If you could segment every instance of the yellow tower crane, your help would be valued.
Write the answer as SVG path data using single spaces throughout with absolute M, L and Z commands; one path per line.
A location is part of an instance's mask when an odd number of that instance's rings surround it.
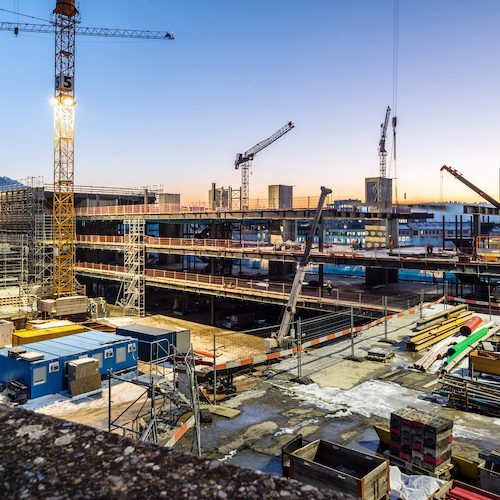
M 54 297 L 75 295 L 75 241 L 74 166 L 75 110 L 75 59 L 76 35 L 99 37 L 165 40 L 174 40 L 173 34 L 168 32 L 81 27 L 79 10 L 74 0 L 57 0 L 50 20 L 42 24 L 0 22 L 0 31 L 10 31 L 17 35 L 23 32 L 55 34 L 55 85 L 53 102 L 54 106 L 54 163 L 53 220 L 54 242 L 52 280 Z

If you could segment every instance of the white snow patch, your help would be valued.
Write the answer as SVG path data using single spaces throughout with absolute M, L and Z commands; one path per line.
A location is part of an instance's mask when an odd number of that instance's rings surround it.
M 61 394 L 53 394 L 30 400 L 22 408 L 47 415 L 58 416 L 63 416 L 69 413 L 75 413 L 82 409 L 96 409 L 105 407 L 108 403 L 107 381 L 104 381 L 102 390 L 73 397 Z M 143 388 L 127 382 L 120 382 L 116 384 L 112 384 L 111 390 L 112 404 L 118 404 L 134 401 L 138 397 L 145 392 Z
M 274 435 L 275 437 L 287 434 L 292 434 L 296 432 L 298 430 L 308 425 L 318 423 L 320 419 L 309 419 L 295 425 L 295 426 L 283 428 L 279 429 Z
M 52 394 L 44 396 L 38 398 L 32 399 L 23 405 L 23 408 L 29 410 L 36 412 L 39 412 L 43 409 L 56 404 L 69 400 L 69 398 L 61 394 Z
M 377 416 L 385 418 L 389 418 L 392 412 L 404 407 L 412 405 L 427 409 L 431 406 L 429 402 L 419 400 L 420 394 L 416 391 L 405 388 L 395 383 L 369 380 L 347 391 L 332 387 L 321 388 L 316 384 L 291 386 L 290 390 L 291 394 L 304 402 L 324 409 L 338 416 L 346 416 L 356 413 L 366 417 Z
M 406 388 L 392 382 L 387 382 L 376 380 L 369 380 L 349 390 L 343 390 L 332 387 L 321 388 L 317 384 L 303 385 L 297 385 L 286 389 L 291 396 L 301 400 L 303 404 L 311 405 L 329 411 L 328 418 L 337 418 L 356 414 L 368 417 L 374 416 L 389 419 L 391 413 L 407 406 L 412 406 L 431 413 L 441 406 L 421 399 L 424 394 L 415 390 Z M 458 416 L 454 418 L 454 433 L 455 437 L 487 440 L 492 437 L 491 420 L 479 415 L 468 413 L 466 421 Z M 500 425 L 500 419 L 495 419 L 494 425 Z
M 218 460 L 218 461 L 223 462 L 230 460 L 237 452 L 239 450 L 232 450 L 226 455 Z

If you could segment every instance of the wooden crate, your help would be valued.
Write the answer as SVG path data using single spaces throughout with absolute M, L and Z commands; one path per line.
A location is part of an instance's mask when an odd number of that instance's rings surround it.
M 360 499 L 377 500 L 389 498 L 390 486 L 390 479 L 389 462 L 385 459 L 330 442 L 321 440 L 316 440 L 294 451 L 289 454 L 289 477 L 320 488 L 327 488 L 348 494 Z

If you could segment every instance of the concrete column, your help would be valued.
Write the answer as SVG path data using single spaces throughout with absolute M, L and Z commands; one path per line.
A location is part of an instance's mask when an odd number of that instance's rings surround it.
M 296 225 L 296 221 L 282 220 L 274 220 L 270 221 L 269 230 L 269 242 L 274 245 L 280 245 L 289 240 L 295 241 L 297 236 Z
M 210 324 L 211 326 L 215 326 L 215 296 L 210 296 Z
M 182 232 L 182 224 L 175 224 L 159 223 L 159 237 L 165 237 L 178 238 L 182 237 L 181 230 Z M 173 255 L 163 254 L 159 253 L 159 264 L 164 265 L 180 263 L 183 257 L 178 255 Z

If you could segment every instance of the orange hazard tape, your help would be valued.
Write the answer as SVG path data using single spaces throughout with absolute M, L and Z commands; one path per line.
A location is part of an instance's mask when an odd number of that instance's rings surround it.
M 350 335 L 350 329 L 345 329 L 340 332 L 329 334 L 323 337 L 305 342 L 299 347 L 293 347 L 293 348 L 251 358 L 245 358 L 215 365 L 215 371 L 222 371 L 227 369 L 256 364 L 260 364 L 270 360 L 282 358 L 295 354 L 300 350 L 320 344 L 343 336 Z M 365 325 L 354 328 L 356 333 L 366 330 L 383 322 L 386 318 L 380 318 Z M 402 317 L 406 314 L 414 314 L 420 310 L 420 306 L 395 315 L 391 314 L 386 317 L 388 321 L 396 317 Z M 424 307 L 428 308 L 445 300 L 444 296 Z
M 194 416 L 192 416 L 187 420 L 186 420 L 165 445 L 167 447 L 171 447 L 175 445 L 194 424 L 195 420 Z

